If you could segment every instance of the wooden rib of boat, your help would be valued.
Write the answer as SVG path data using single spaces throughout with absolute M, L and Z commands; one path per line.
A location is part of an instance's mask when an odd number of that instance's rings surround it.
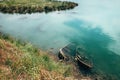
M 85 56 L 85 50 L 83 48 L 79 47 L 77 47 L 76 50 L 76 54 L 75 59 L 82 65 L 87 68 L 91 69 L 93 66 L 93 64 L 91 60 Z
M 81 65 L 84 66 L 85 68 L 88 68 L 91 69 L 93 67 L 93 63 L 85 55 L 81 54 L 84 53 L 84 50 L 82 48 L 79 47 L 79 49 L 74 46 L 75 49 L 71 48 L 71 45 L 67 45 L 67 46 L 65 46 L 64 48 L 62 48 L 59 50 L 59 53 L 58 56 L 60 59 L 63 59 L 63 60 L 69 60 L 69 58 L 72 58 L 73 57 L 73 60 L 75 60 L 78 61 L 78 65 Z M 73 55 L 74 53 L 75 55 Z M 76 49 L 76 50 L 75 50 Z M 72 54 L 72 55 L 71 54 Z M 72 56 L 72 57 L 71 56 Z
M 66 60 L 66 61 L 69 60 L 69 59 L 65 53 L 64 53 L 62 49 L 63 49 L 62 47 L 59 51 L 58 57 L 61 59 Z
M 84 58 L 79 55 L 78 54 L 75 58 L 75 60 L 76 60 L 82 65 L 87 68 L 92 68 L 93 66 L 93 64 L 88 60 L 86 60 L 88 59 L 84 57 Z

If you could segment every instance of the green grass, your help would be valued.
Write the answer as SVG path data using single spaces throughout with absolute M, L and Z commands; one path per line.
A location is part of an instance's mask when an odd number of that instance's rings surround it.
M 13 5 L 14 6 L 18 5 L 23 6 L 41 6 L 41 7 L 49 4 L 50 5 L 58 5 L 59 4 L 60 6 L 61 3 L 53 1 L 45 0 L 8 0 L 10 1 L 4 0 L 6 1 L 0 2 L 0 3 L 4 5 L 9 6 Z
M 72 2 L 63 1 L 49 0 L 3 0 L 5 1 L 1 1 L 0 4 L 0 11 L 6 13 L 27 13 L 40 12 L 44 12 L 42 11 L 47 12 L 59 10 L 62 10 L 71 9 L 77 6 L 79 4 Z
M 41 70 L 49 71 L 45 74 L 53 75 L 55 76 L 62 75 L 63 77 L 70 76 L 71 76 L 71 67 L 70 65 L 66 65 L 63 63 L 57 62 L 52 59 L 48 54 L 48 53 L 45 52 L 41 50 L 36 48 L 36 47 L 29 43 L 25 43 L 19 40 L 15 40 L 15 39 L 7 35 L 8 36 L 4 35 L 1 35 L 0 33 L 0 51 L 2 51 L 2 53 L 0 53 L 1 57 L 0 55 L 0 60 L 2 60 L 2 56 L 4 56 L 3 61 L 0 65 L 0 67 L 2 66 L 4 66 L 8 68 L 9 68 L 10 73 L 9 75 L 7 74 L 2 73 L 2 69 L 0 68 L 0 79 L 18 79 L 24 76 L 24 79 L 33 79 L 37 80 L 37 79 L 39 80 L 43 75 L 42 76 L 42 71 Z M 57 73 L 55 74 L 51 73 L 53 72 Z M 55 78 L 53 77 L 52 77 L 53 79 Z

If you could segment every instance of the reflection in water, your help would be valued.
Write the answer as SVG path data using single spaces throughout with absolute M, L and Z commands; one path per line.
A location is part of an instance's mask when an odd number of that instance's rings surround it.
M 79 32 L 76 34 L 74 34 L 74 36 L 69 38 L 69 41 L 72 42 L 76 43 L 76 44 L 81 46 L 85 48 L 87 52 L 86 52 L 88 55 L 89 56 L 93 59 L 95 66 L 96 67 L 103 70 L 108 73 L 113 73 L 118 74 L 120 73 L 119 66 L 120 68 L 120 64 L 116 64 L 119 63 L 120 59 L 120 57 L 113 52 L 108 49 L 109 43 L 113 42 L 113 40 L 107 35 L 103 33 L 101 29 L 97 27 L 95 28 L 88 28 L 83 26 L 92 26 L 91 24 L 85 25 L 88 24 L 82 21 L 81 23 L 81 20 L 74 20 L 66 23 L 65 24 L 69 26 L 67 27 L 71 27 L 77 31 Z M 83 34 L 85 35 L 80 35 Z
M 119 50 L 120 44 L 120 35 L 119 37 L 120 31 L 120 21 L 119 23 L 120 19 L 120 10 L 119 12 L 120 4 L 119 6 L 120 1 L 118 0 L 100 0 L 102 1 L 98 0 L 79 0 L 81 1 L 76 1 L 80 4 L 78 8 L 77 6 L 77 9 L 73 10 L 78 12 L 79 13 L 75 15 L 78 20 L 79 17 L 79 19 L 93 23 L 95 26 L 91 26 L 94 28 L 97 26 L 95 25 L 99 25 L 98 24 L 102 26 L 99 26 L 105 34 L 109 35 L 111 37 L 113 37 L 111 38 L 115 40 L 115 41 L 109 44 L 109 49 L 110 49 L 114 52 L 120 55 L 120 48 Z
M 63 47 L 72 42 L 76 43 L 76 44 L 85 48 L 87 54 L 92 58 L 95 65 L 95 68 L 99 69 L 107 73 L 117 75 L 115 76 L 120 77 L 120 66 L 119 61 L 120 63 L 120 56 L 116 55 L 120 53 L 120 48 L 119 50 L 120 44 L 120 25 L 119 21 L 120 21 L 119 11 L 118 11 L 120 7 L 119 2 L 119 0 L 92 0 L 74 0 L 80 4 L 79 7 L 75 8 L 74 10 L 66 11 L 61 11 L 59 15 L 58 12 L 54 12 L 47 14 L 43 13 L 39 14 L 39 13 L 29 15 L 29 14 L 20 15 L 16 14 L 10 15 L 12 14 L 4 14 L 0 13 L 0 27 L 0 31 L 10 34 L 15 37 L 21 39 L 28 41 L 37 46 L 45 50 L 51 49 L 52 48 L 53 49 L 55 53 L 62 47 Z

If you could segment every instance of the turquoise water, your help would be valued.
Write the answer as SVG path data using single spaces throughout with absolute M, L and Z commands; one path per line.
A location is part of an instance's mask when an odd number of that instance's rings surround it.
M 20 39 L 31 42 L 33 44 L 45 50 L 49 50 L 54 47 L 53 51 L 56 52 L 61 48 L 72 42 L 76 43 L 79 46 L 81 46 L 85 48 L 86 52 L 92 59 L 94 63 L 95 68 L 105 72 L 105 73 L 114 75 L 116 77 L 120 78 L 120 28 L 120 9 L 119 11 L 120 5 L 119 6 L 120 1 L 118 0 L 72 0 L 79 3 L 79 6 L 72 10 L 67 11 L 53 12 L 47 14 L 43 13 L 27 14 L 18 15 L 20 14 L 6 14 L 0 13 L 0 31 L 11 35 L 19 39 Z

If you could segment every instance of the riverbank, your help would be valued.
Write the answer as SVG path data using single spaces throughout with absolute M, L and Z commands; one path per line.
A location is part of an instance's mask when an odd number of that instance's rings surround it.
M 40 80 L 60 80 L 96 80 L 114 80 L 112 76 L 107 75 L 102 72 L 94 71 L 96 72 L 94 72 L 90 70 L 83 70 L 74 62 L 72 60 L 70 61 L 59 60 L 57 56 L 52 53 L 48 51 L 44 51 L 40 49 L 39 49 L 31 44 L 30 43 L 19 40 L 16 39 L 8 35 L 0 33 L 0 79 L 3 80 L 13 79 L 18 80 L 22 79 L 23 80 L 29 79 Z
M 22 14 L 29 13 L 42 12 L 46 12 L 47 13 L 52 11 L 56 11 L 65 10 L 72 9 L 77 6 L 78 6 L 78 4 L 73 2 L 63 1 L 56 1 L 52 0 L 54 1 L 50 0 L 19 0 L 21 1 L 17 0 L 2 0 L 4 1 L 0 1 L 0 12 L 7 13 L 18 13 Z
M 79 78 L 74 75 L 77 74 L 79 75 L 80 74 L 76 72 L 75 71 L 73 75 L 73 70 L 75 69 L 72 65 L 63 63 L 57 60 L 57 58 L 53 55 L 47 52 L 43 51 L 40 49 L 36 48 L 36 47 L 31 45 L 30 43 L 26 43 L 22 41 L 18 40 L 15 39 L 8 35 L 7 36 L 1 33 L 0 34 L 0 79 L 3 80 L 13 79 L 18 80 L 22 79 L 23 80 L 27 80 L 31 79 L 38 80 L 57 80 L 73 80 Z

